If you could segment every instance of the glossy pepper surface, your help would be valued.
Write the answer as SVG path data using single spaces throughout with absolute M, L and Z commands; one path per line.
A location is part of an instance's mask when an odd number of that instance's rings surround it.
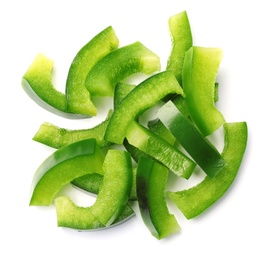
M 158 113 L 158 117 L 162 122 L 176 138 L 179 142 L 190 155 L 195 162 L 201 167 L 208 176 L 213 177 L 218 173 L 225 167 L 226 163 L 218 151 L 208 139 L 203 136 L 192 122 L 178 110 L 176 106 L 169 100 L 163 107 L 159 109 Z
M 69 183 L 76 178 L 91 173 L 98 173 L 102 174 L 104 173 L 102 168 L 104 159 L 104 154 L 97 145 L 96 140 L 94 139 L 87 139 L 62 147 L 49 156 L 38 168 L 33 179 L 33 190 L 30 202 L 30 205 L 35 206 L 49 206 L 57 193 L 63 186 Z
M 167 192 L 169 198 L 173 201 L 186 217 L 188 219 L 194 218 L 202 213 L 218 200 L 229 188 L 233 182 L 241 165 L 246 148 L 248 135 L 246 122 L 239 122 L 235 123 L 228 123 L 224 124 L 225 138 L 225 146 L 222 155 L 227 164 L 215 177 L 211 178 L 207 175 L 204 180 L 197 185 L 189 189 L 176 192 Z

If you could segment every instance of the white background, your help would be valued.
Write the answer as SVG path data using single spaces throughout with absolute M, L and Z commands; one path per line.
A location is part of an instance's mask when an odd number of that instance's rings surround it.
M 259 0 L 235 1 L 197 0 L 154 0 L 121 1 L 117 0 L 81 1 L 51 1 L 10 0 L 0 2 L 0 64 L 1 86 L 0 102 L 1 110 L 1 186 L 0 190 L 1 210 L 0 218 L 1 230 L 0 259 L 151 259 L 222 259 L 271 259 L 270 244 L 271 225 L 270 202 L 271 197 L 270 148 L 270 129 L 268 123 L 270 119 L 271 57 L 270 25 L 271 21 L 269 1 Z M 137 216 L 120 226 L 105 231 L 93 232 L 78 232 L 57 227 L 54 205 L 48 208 L 29 207 L 30 186 L 34 172 L 41 162 L 54 150 L 31 140 L 33 136 L 43 122 L 47 121 L 62 127 L 67 127 L 72 129 L 90 127 L 95 124 L 105 116 L 106 110 L 100 109 L 97 118 L 76 121 L 64 119 L 49 113 L 41 108 L 28 97 L 21 87 L 21 78 L 38 52 L 42 52 L 55 61 L 53 76 L 56 88 L 64 91 L 68 68 L 77 51 L 96 34 L 109 25 L 113 26 L 122 46 L 139 40 L 160 56 L 163 69 L 171 48 L 167 22 L 169 17 L 183 10 L 187 11 L 190 21 L 195 45 L 210 47 L 221 47 L 224 51 L 224 57 L 218 75 L 220 86 L 220 100 L 218 104 L 227 121 L 247 121 L 249 132 L 248 146 L 242 166 L 234 183 L 225 196 L 213 207 L 201 216 L 188 222 L 178 211 L 176 215 L 182 228 L 181 233 L 160 241 L 155 239 L 144 225 L 137 209 Z

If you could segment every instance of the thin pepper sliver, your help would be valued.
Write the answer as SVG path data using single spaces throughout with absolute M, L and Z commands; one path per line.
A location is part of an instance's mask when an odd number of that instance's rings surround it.
M 199 215 L 209 208 L 212 205 L 228 190 L 235 178 L 241 165 L 246 148 L 248 135 L 248 131 L 246 122 L 239 122 L 235 123 L 224 123 L 225 138 L 225 144 L 222 156 L 227 163 L 227 165 L 213 178 L 206 176 L 204 180 L 197 185 L 189 189 L 175 192 L 168 191 L 167 195 L 176 205 L 185 216 L 187 219 L 191 219 Z

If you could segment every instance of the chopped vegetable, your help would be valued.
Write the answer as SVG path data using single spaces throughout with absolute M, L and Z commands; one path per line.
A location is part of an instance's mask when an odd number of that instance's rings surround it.
M 52 82 L 51 73 L 54 62 L 42 53 L 39 53 L 34 60 L 31 65 L 23 76 L 22 82 L 22 86 L 28 95 L 39 105 L 45 109 L 51 112 L 64 117 L 71 118 L 81 118 L 86 117 L 81 115 L 66 112 L 66 99 L 65 95 L 54 87 Z
M 183 90 L 172 73 L 168 71 L 164 71 L 154 75 L 143 81 L 126 96 L 118 107 L 114 111 L 111 118 L 105 133 L 105 140 L 114 143 L 118 144 L 122 144 L 126 134 L 129 125 L 134 119 L 145 111 L 153 106 L 160 100 L 167 95 L 172 93 L 183 94 Z
M 92 128 L 84 129 L 72 130 L 64 128 L 59 127 L 50 123 L 46 122 L 42 124 L 34 136 L 33 140 L 44 144 L 57 149 L 69 144 L 82 140 L 86 139 L 95 138 L 98 145 L 102 148 L 108 147 L 112 144 L 104 140 L 104 134 L 110 119 L 111 114 L 110 112 L 106 119 L 99 124 Z
M 244 122 L 240 122 L 236 123 L 227 123 L 224 125 L 225 137 L 225 144 L 222 156 L 227 163 L 227 164 L 215 177 L 211 178 L 208 176 L 199 184 L 189 189 L 176 192 L 169 192 L 167 193 L 170 199 L 175 203 L 185 216 L 189 219 L 193 218 L 199 215 L 213 204 L 227 191 L 234 180 L 237 174 L 244 155 L 247 143 L 247 124 Z
M 188 49 L 192 47 L 192 35 L 189 21 L 186 10 L 182 12 L 174 15 L 169 18 L 169 27 L 171 35 L 172 45 L 172 49 L 168 60 L 166 69 L 172 71 L 176 77 L 180 84 L 182 84 L 182 73 L 185 54 Z
M 95 173 L 103 174 L 103 170 L 102 167 L 104 159 L 104 154 L 97 145 L 96 140 L 94 139 L 88 139 L 71 144 L 57 150 L 44 161 L 37 170 L 33 179 L 33 187 L 34 187 L 30 203 L 31 206 L 50 206 L 55 196 L 62 186 L 66 185 L 76 178 L 86 174 Z
M 48 206 L 54 201 L 57 213 L 58 226 L 82 230 L 101 230 L 122 223 L 136 214 L 129 203 L 137 200 L 142 219 L 154 237 L 162 239 L 180 231 L 180 226 L 175 216 L 168 211 L 167 198 L 171 199 L 188 220 L 198 216 L 219 199 L 229 188 L 237 174 L 245 152 L 247 141 L 247 122 L 228 123 L 215 105 L 218 100 L 218 85 L 216 78 L 222 57 L 222 50 L 218 48 L 207 48 L 192 45 L 192 34 L 186 11 L 170 16 L 169 25 L 172 42 L 172 47 L 165 71 L 159 72 L 161 66 L 159 56 L 138 41 L 119 48 L 119 41 L 112 27 L 108 27 L 98 34 L 79 50 L 70 67 L 66 83 L 66 90 L 64 94 L 56 90 L 52 84 L 51 73 L 53 62 L 42 54 L 38 55 L 23 77 L 23 87 L 34 100 L 45 108 L 59 115 L 69 118 L 82 118 L 96 115 L 97 109 L 92 101 L 92 96 L 114 96 L 114 106 L 104 121 L 91 128 L 74 130 L 58 127 L 49 123 L 43 123 L 32 139 L 56 149 L 38 168 L 34 177 L 32 195 L 29 205 Z M 187 179 L 192 175 L 196 166 L 200 167 L 207 175 L 203 181 L 187 190 L 173 191 L 167 188 L 168 174 L 172 172 L 178 176 Z M 69 182 L 75 187 L 98 195 L 95 203 L 87 207 L 78 206 L 67 196 L 57 196 L 58 191 Z M 207 137 L 223 126 L 224 128 L 224 149 L 221 155 Z M 135 73 L 143 73 L 147 78 L 137 85 L 121 82 Z M 145 111 L 159 107 L 156 120 L 146 120 Z
M 136 182 L 137 184 L 137 194 L 140 211 L 142 217 L 146 225 L 154 236 L 159 239 L 162 239 L 168 236 L 180 231 L 180 227 L 174 215 L 170 214 L 168 210 L 165 198 L 165 193 L 164 193 L 167 181 L 168 175 L 168 169 L 162 165 L 149 158 L 144 157 L 140 157 L 138 165 Z
M 183 72 L 183 83 L 182 85 L 185 93 L 187 106 L 191 117 L 204 136 L 207 136 L 211 134 L 225 123 L 225 119 L 219 110 L 215 106 L 214 102 L 215 94 L 215 80 L 222 57 L 222 50 L 218 48 L 209 48 L 192 46 L 186 53 L 185 56 Z
M 61 196 L 56 199 L 56 206 L 58 221 L 58 225 L 74 228 L 85 229 L 111 225 L 121 214 L 125 208 L 131 191 L 133 177 L 132 164 L 130 155 L 126 151 L 118 150 L 109 150 L 106 156 L 103 164 L 104 174 L 102 185 L 100 188 L 96 201 L 92 206 L 84 208 L 83 207 L 79 207 L 72 203 L 69 198 L 65 196 Z
M 190 177 L 196 165 L 195 163 L 179 150 L 169 143 L 162 138 L 152 132 L 146 128 L 134 121 L 129 125 L 128 131 L 127 129 L 126 137 L 129 143 L 153 158 L 157 160 L 167 167 L 177 175 L 187 179 Z
M 220 154 L 207 138 L 203 137 L 199 131 L 189 119 L 183 115 L 171 101 L 168 101 L 158 112 L 158 117 L 162 122 L 165 125 L 194 160 L 205 172 L 208 176 L 213 177 L 221 171 L 225 167 L 226 163 Z
M 101 60 L 91 69 L 86 78 L 85 85 L 91 94 L 97 96 L 113 96 L 115 86 L 122 80 L 133 74 L 137 73 L 141 73 L 150 74 L 156 71 L 160 70 L 160 60 L 158 56 L 147 48 L 140 42 L 135 42 L 135 43 L 122 47 L 114 51 L 107 55 Z
M 99 33 L 93 38 L 83 47 L 79 51 L 71 64 L 67 78 L 66 85 L 67 111 L 70 112 L 89 116 L 93 116 L 97 114 L 97 109 L 91 100 L 90 92 L 85 88 L 85 80 L 89 72 L 96 63 L 118 47 L 119 41 L 112 27 L 110 26 L 105 29 Z

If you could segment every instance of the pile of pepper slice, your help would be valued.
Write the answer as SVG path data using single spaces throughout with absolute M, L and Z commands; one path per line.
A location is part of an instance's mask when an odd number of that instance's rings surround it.
M 118 47 L 119 41 L 112 27 L 108 27 L 93 38 L 77 53 L 69 69 L 65 94 L 56 90 L 52 84 L 51 73 L 53 62 L 43 54 L 39 54 L 24 75 L 22 84 L 27 93 L 40 105 L 52 112 L 68 118 L 81 118 L 95 116 L 98 110 L 90 97 L 95 96 L 113 96 L 114 106 L 104 121 L 90 129 L 64 129 L 49 123 L 43 123 L 32 139 L 56 149 L 38 168 L 33 179 L 33 188 L 30 205 L 35 206 L 48 206 L 55 202 L 58 226 L 81 230 L 99 230 L 119 224 L 135 215 L 133 206 L 138 205 L 142 219 L 154 237 L 162 239 L 180 231 L 181 227 L 174 215 L 170 213 L 167 204 L 167 199 L 171 199 L 187 219 L 194 218 L 206 210 L 227 191 L 237 175 L 247 145 L 247 122 L 228 123 L 216 106 L 218 86 L 216 78 L 222 57 L 222 49 L 193 46 L 192 35 L 187 13 L 184 11 L 169 18 L 169 26 L 172 42 L 172 48 L 165 71 L 159 71 L 161 67 L 159 56 L 138 41 L 123 47 Z M 58 191 L 69 183 L 91 193 L 97 194 L 96 202 L 88 207 L 78 207 L 68 196 L 58 196 Z M 166 189 L 169 174 L 173 173 L 184 180 L 190 178 L 197 166 L 207 175 L 200 183 L 186 190 L 172 191 Z M 221 128 L 224 128 L 224 148 L 221 154 L 208 137 Z M 145 126 L 141 121 L 141 117 L 146 111 L 158 105 L 157 120 L 150 120 Z M 137 85 L 127 84 L 122 81 L 136 73 L 145 73 L 147 78 Z M 122 145 L 123 149 L 114 148 L 114 144 Z

